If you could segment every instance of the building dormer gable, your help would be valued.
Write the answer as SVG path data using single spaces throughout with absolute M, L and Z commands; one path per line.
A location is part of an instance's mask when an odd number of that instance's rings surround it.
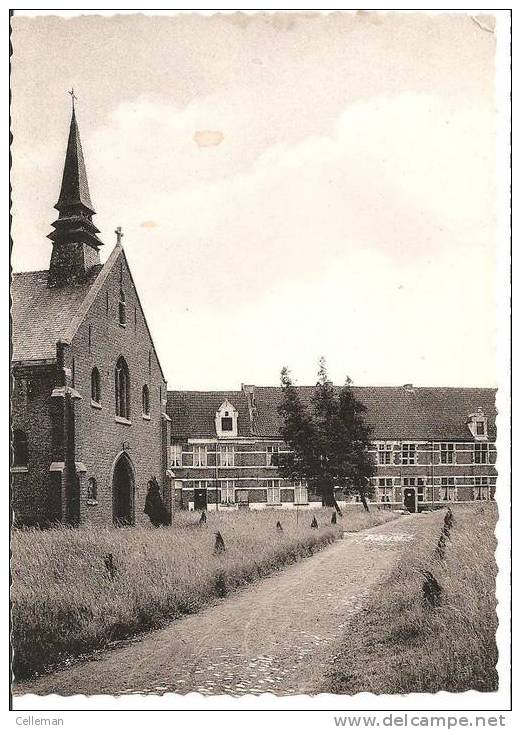
M 227 400 L 225 400 L 217 411 L 215 417 L 215 425 L 216 433 L 218 438 L 236 438 L 238 434 L 238 410 Z
M 487 417 L 484 413 L 483 409 L 479 407 L 476 413 L 470 413 L 467 421 L 467 425 L 473 437 L 477 441 L 484 441 L 488 439 L 488 421 Z

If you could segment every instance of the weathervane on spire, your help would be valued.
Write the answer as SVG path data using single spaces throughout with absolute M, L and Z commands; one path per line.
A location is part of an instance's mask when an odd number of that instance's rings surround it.
M 115 229 L 114 233 L 115 232 L 117 239 L 117 244 L 121 244 L 121 240 L 123 237 L 124 235 L 121 226 L 119 226 Z
M 72 107 L 73 112 L 75 108 L 75 100 L 77 100 L 77 97 L 74 92 L 74 88 L 72 87 L 70 91 L 66 92 L 71 95 Z

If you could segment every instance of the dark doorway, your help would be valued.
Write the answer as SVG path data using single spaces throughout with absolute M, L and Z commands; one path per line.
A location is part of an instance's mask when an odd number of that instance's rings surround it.
M 414 488 L 406 488 L 403 493 L 404 495 L 404 505 L 407 510 L 412 513 L 416 512 L 416 493 Z
M 113 521 L 115 525 L 120 526 L 134 525 L 134 484 L 132 468 L 130 460 L 126 454 L 122 454 L 118 460 L 114 469 L 113 480 Z
M 207 489 L 194 489 L 194 510 L 207 510 Z

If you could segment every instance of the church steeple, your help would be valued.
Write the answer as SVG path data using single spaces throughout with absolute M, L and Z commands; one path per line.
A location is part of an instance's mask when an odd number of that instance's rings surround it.
M 61 188 L 59 199 L 55 207 L 60 213 L 71 206 L 81 206 L 92 215 L 95 213 L 90 197 L 83 153 L 75 111 L 73 107 Z
M 100 263 L 99 254 L 99 246 L 103 245 L 101 240 L 96 235 L 99 231 L 91 220 L 95 212 L 90 196 L 84 159 L 74 105 L 75 96 L 72 90 L 72 113 L 61 187 L 59 198 L 55 206 L 59 213 L 58 219 L 52 224 L 54 229 L 48 236 L 53 242 L 53 248 L 48 279 L 48 286 L 60 286 L 83 280 L 93 266 Z

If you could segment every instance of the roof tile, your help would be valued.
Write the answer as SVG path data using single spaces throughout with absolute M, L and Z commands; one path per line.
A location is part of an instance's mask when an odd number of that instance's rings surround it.
M 56 358 L 56 343 L 58 339 L 63 339 L 74 317 L 97 278 L 103 266 L 96 264 L 92 269 L 86 281 L 77 284 L 60 287 L 47 287 L 48 271 L 21 272 L 13 274 L 11 290 L 12 304 L 12 333 L 13 361 L 52 359 Z
M 366 419 L 373 427 L 373 438 L 377 440 L 467 440 L 472 436 L 466 424 L 469 415 L 481 408 L 489 420 L 488 436 L 495 439 L 495 388 L 473 388 L 417 387 L 410 389 L 402 387 L 354 387 L 355 396 L 367 407 Z M 190 391 L 169 391 L 168 396 L 168 413 L 172 419 L 172 438 L 177 439 L 215 437 L 214 416 L 222 402 L 227 398 L 239 411 L 239 436 L 253 436 L 249 421 L 248 407 L 245 394 L 241 391 L 214 391 L 210 392 Z M 255 387 L 255 435 L 265 438 L 278 438 L 281 421 L 277 408 L 281 398 L 281 387 Z M 310 386 L 302 386 L 297 388 L 303 402 L 309 404 L 314 388 Z

